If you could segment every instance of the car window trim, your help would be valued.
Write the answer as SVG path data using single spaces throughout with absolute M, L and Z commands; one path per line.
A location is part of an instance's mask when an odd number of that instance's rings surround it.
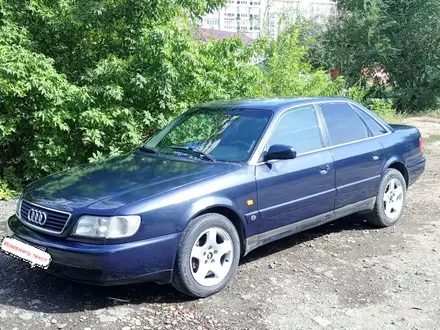
M 355 108 L 350 105 L 349 105 L 352 109 L 356 115 L 361 121 L 365 127 L 367 131 L 367 135 L 370 137 L 373 137 L 374 135 L 372 130 L 365 120 L 364 119 L 358 112 Z
M 385 136 L 391 134 L 391 132 L 388 132 L 383 134 L 358 140 L 332 146 L 325 147 L 311 151 L 302 153 L 298 153 L 297 156 L 298 157 L 322 151 L 334 149 L 335 148 L 344 146 L 365 141 L 374 139 Z M 259 165 L 263 164 L 268 163 L 268 161 L 260 161 L 255 164 L 255 165 Z M 270 162 L 280 161 L 278 160 L 271 160 Z
M 210 110 L 214 111 L 219 110 L 237 110 L 244 111 L 248 110 L 253 111 L 264 111 L 269 114 L 267 123 L 264 129 L 261 133 L 258 140 L 255 143 L 253 150 L 247 158 L 243 160 L 237 161 L 229 161 L 216 159 L 217 162 L 241 165 L 249 165 L 252 159 L 255 155 L 258 147 L 259 147 L 261 142 L 266 135 L 271 124 L 272 120 L 274 116 L 274 110 L 270 109 L 255 107 L 257 108 L 249 107 L 241 107 L 231 108 L 225 107 L 195 106 L 190 109 L 179 116 L 175 118 L 168 124 L 149 138 L 144 141 L 141 145 L 146 145 L 150 142 L 158 135 L 168 127 L 175 122 L 182 119 L 181 117 L 197 112 L 205 110 Z M 171 128 L 164 134 L 164 135 L 168 134 Z M 159 156 L 157 155 L 151 154 L 151 156 Z
M 350 106 L 361 119 L 365 124 L 366 126 L 370 131 L 373 134 L 370 128 L 366 122 L 357 114 L 356 110 L 360 111 L 370 118 L 380 126 L 388 132 L 389 132 L 389 129 L 386 127 L 375 118 L 368 113 L 368 112 L 363 109 L 362 108 L 350 103 L 348 103 Z
M 320 111 L 319 104 L 338 103 L 345 103 L 351 105 L 357 106 L 355 103 L 345 100 L 328 100 L 330 101 L 313 102 L 297 105 L 284 109 L 280 115 L 276 123 L 271 123 L 266 127 L 266 131 L 261 139 L 259 144 L 254 150 L 253 155 L 249 158 L 248 165 L 256 166 L 258 165 L 265 164 L 268 163 L 264 161 L 260 161 L 261 155 L 268 140 L 269 135 L 272 133 L 278 122 L 279 118 L 281 118 L 284 113 L 294 109 L 308 106 L 312 106 Z M 333 146 L 329 145 L 326 147 L 312 151 L 297 154 L 297 157 L 322 151 L 328 150 L 339 147 L 352 144 L 385 136 L 391 134 L 392 132 L 389 128 L 383 125 L 378 121 L 374 117 L 370 116 L 384 128 L 387 132 L 383 134 L 375 136 L 348 142 L 341 144 Z M 368 113 L 358 106 L 359 109 L 363 110 L 368 116 Z M 275 162 L 280 160 L 272 160 L 268 162 Z
M 337 102 L 347 105 L 351 109 L 354 114 L 356 118 L 358 118 L 364 127 L 366 135 L 366 137 L 361 139 L 356 140 L 342 143 L 337 144 L 341 145 L 353 142 L 358 141 L 369 138 L 371 133 L 369 128 L 362 119 L 356 112 L 354 108 L 347 102 Z M 321 104 L 335 104 L 331 102 L 316 102 L 316 107 L 321 115 L 324 121 L 324 125 L 325 125 L 328 138 L 330 146 L 332 145 L 332 142 L 330 137 L 329 130 L 328 126 L 322 111 Z
M 316 102 L 313 106 L 315 110 L 316 115 L 318 119 L 319 125 L 321 131 L 321 135 L 323 140 L 323 148 L 331 146 L 331 143 L 328 130 L 325 119 L 323 115 L 319 106 Z

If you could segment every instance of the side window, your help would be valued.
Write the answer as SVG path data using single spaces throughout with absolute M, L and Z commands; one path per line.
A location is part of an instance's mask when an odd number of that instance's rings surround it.
M 315 111 L 313 107 L 304 107 L 306 108 L 295 109 L 283 115 L 274 130 L 269 140 L 268 144 L 269 148 L 271 145 L 278 144 L 290 145 L 299 153 L 307 152 L 319 149 L 323 147 L 320 130 L 316 116 Z
M 372 134 L 372 136 L 376 136 L 387 133 L 387 130 L 384 128 L 365 112 L 362 110 L 356 107 L 354 107 L 354 108 L 356 112 L 362 119 L 363 120 L 370 130 Z
M 347 103 L 326 103 L 320 105 L 321 111 L 325 119 L 330 139 L 331 145 L 338 145 L 363 139 L 368 137 L 368 131 L 366 126 L 352 108 Z

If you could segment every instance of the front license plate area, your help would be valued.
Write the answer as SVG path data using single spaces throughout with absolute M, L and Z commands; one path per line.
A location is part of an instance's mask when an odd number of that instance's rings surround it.
M 1 246 L 1 250 L 7 254 L 12 256 L 16 258 L 31 264 L 32 267 L 39 267 L 44 269 L 48 268 L 50 264 L 52 259 L 50 254 L 38 248 L 28 244 L 15 239 L 9 237 L 5 237 L 2 241 Z

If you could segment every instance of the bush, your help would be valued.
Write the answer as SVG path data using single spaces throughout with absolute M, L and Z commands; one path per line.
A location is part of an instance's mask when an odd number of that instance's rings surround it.
M 391 100 L 381 99 L 372 98 L 367 101 L 366 106 L 368 107 L 378 115 L 382 118 L 387 121 L 391 121 L 395 120 L 396 115 L 396 111 L 393 107 L 393 103 Z
M 32 179 L 49 172 L 60 170 L 77 158 L 78 145 L 77 145 L 71 129 L 78 115 L 77 105 L 84 94 L 81 90 L 69 84 L 64 75 L 57 73 L 53 67 L 53 61 L 40 54 L 36 54 L 18 45 L 0 45 L 0 110 L 2 114 L 0 118 L 0 145 L 2 152 L 0 156 L 1 161 L 0 176 L 9 167 L 14 167 L 21 178 Z
M 9 188 L 6 182 L 1 179 L 0 180 L 0 200 L 7 200 L 11 199 L 17 195 L 17 193 Z
M 343 77 L 339 77 L 333 80 L 329 80 L 329 73 L 321 69 L 314 69 L 311 64 L 308 58 L 308 50 L 306 46 L 308 42 L 300 39 L 301 30 L 297 26 L 293 25 L 280 34 L 277 40 L 270 42 L 268 50 L 268 56 L 265 62 L 265 69 L 267 81 L 267 94 L 275 96 L 334 96 L 341 95 L 343 91 L 344 83 Z

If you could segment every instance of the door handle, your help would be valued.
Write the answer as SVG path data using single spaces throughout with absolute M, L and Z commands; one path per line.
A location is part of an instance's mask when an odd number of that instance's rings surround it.
M 373 160 L 378 160 L 379 159 L 379 155 L 374 155 L 373 158 Z
M 329 167 L 331 166 L 327 165 L 323 168 L 321 168 L 320 173 L 322 175 L 323 175 L 327 174 L 329 169 L 331 168 Z

